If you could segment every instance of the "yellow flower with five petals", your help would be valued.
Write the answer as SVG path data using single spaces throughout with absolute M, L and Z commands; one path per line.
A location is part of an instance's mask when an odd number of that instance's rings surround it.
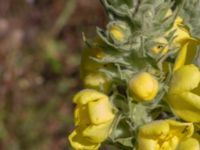
M 199 68 L 192 64 L 188 65 L 186 65 L 181 67 L 174 72 L 172 79 L 169 86 L 169 90 L 167 98 L 167 101 L 175 114 L 184 120 L 192 122 L 200 122 L 200 73 Z
M 111 103 L 109 101 L 108 96 L 95 90 L 89 89 L 85 89 L 74 96 L 73 102 L 77 104 L 75 111 L 75 124 L 76 128 L 75 129 L 69 136 L 69 140 L 72 147 L 77 150 L 95 150 L 99 148 L 101 142 L 103 142 L 109 135 L 111 131 L 111 126 L 114 119 L 113 107 Z
M 138 138 L 138 150 L 199 150 L 199 143 L 196 139 L 192 138 L 193 132 L 194 132 L 194 128 L 192 123 L 184 123 L 172 120 L 158 120 L 160 121 L 155 121 L 145 125 L 139 128 Z

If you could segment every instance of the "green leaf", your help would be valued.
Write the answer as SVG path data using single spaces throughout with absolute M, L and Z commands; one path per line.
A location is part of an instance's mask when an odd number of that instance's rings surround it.
M 180 14 L 180 16 L 184 18 L 184 21 L 185 23 L 189 28 L 192 36 L 200 39 L 200 29 L 199 31 L 200 25 L 199 15 L 200 13 L 200 0 L 185 0 L 180 3 L 178 3 L 178 6 L 182 7 Z
M 132 109 L 133 110 L 131 114 L 132 119 L 135 126 L 136 127 L 138 127 L 146 123 L 151 121 L 152 117 L 151 119 L 151 116 L 149 116 L 148 111 L 148 106 L 145 106 L 141 103 L 137 103 L 139 104 L 134 105 Z
M 128 137 L 130 138 L 121 138 L 116 140 L 116 142 L 117 142 L 123 145 L 124 146 L 133 148 L 134 146 L 132 141 L 133 139 L 133 137 Z

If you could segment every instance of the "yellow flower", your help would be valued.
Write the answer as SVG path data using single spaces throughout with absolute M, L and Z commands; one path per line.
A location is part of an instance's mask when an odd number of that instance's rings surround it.
M 153 100 L 153 98 L 157 95 L 159 87 L 158 82 L 152 75 L 146 72 L 136 74 L 130 81 L 129 84 L 129 89 L 131 94 L 139 99 L 139 100 L 144 101 L 148 101 Z
M 176 61 L 173 70 L 174 71 L 181 67 L 181 66 L 186 64 L 190 64 L 196 53 L 197 48 L 198 47 L 196 46 L 200 44 L 200 40 L 197 39 L 192 37 L 188 29 L 184 24 L 184 22 L 182 18 L 178 16 L 176 19 L 174 24 L 172 30 L 176 30 L 175 31 L 174 37 L 175 36 L 173 43 L 180 46 L 180 50 L 176 59 Z
M 176 59 L 173 69 L 173 71 L 175 71 L 181 67 L 182 66 L 188 64 L 190 64 L 195 56 L 197 48 L 197 46 L 199 43 L 199 41 L 197 40 L 188 40 L 185 44 L 181 46 L 180 50 Z
M 174 71 L 181 67 L 181 66 L 186 64 L 190 64 L 196 53 L 197 48 L 198 47 L 196 46 L 200 44 L 200 40 L 192 37 L 187 27 L 184 25 L 183 20 L 181 17 L 177 17 L 173 26 L 172 30 L 176 30 L 175 31 L 174 37 L 175 36 L 173 43 L 180 46 L 180 50 L 176 59 L 176 61 L 173 70 Z
M 113 107 L 109 100 L 107 96 L 95 90 L 89 89 L 85 89 L 74 96 L 73 102 L 77 104 L 74 116 L 75 116 L 75 124 L 76 128 L 75 129 L 69 136 L 69 140 L 72 147 L 77 150 L 93 150 L 97 149 L 100 145 L 100 143 L 104 141 L 109 135 L 111 131 L 111 125 L 113 121 L 114 118 Z
M 159 53 L 166 54 L 164 53 L 168 52 L 168 41 L 166 41 L 165 37 L 168 36 L 169 33 L 173 31 L 175 31 L 173 37 L 174 35 L 173 43 L 172 41 L 173 46 L 177 46 L 181 48 L 182 49 L 185 44 L 188 43 L 189 43 L 188 47 L 190 50 L 188 51 L 195 51 L 195 46 L 199 43 L 198 40 L 192 37 L 188 29 L 184 24 L 184 22 L 182 18 L 178 16 L 175 20 L 173 25 L 171 29 L 168 32 L 167 31 L 163 37 L 160 37 L 158 38 L 154 41 L 160 43 L 153 47 L 151 50 L 154 54 L 161 54 Z M 167 14 L 168 17 L 172 14 L 170 10 Z
M 186 42 L 188 41 L 186 40 L 193 39 L 190 34 L 189 31 L 186 26 L 185 26 L 182 18 L 178 16 L 175 20 L 175 21 L 171 30 L 170 31 L 176 30 L 175 31 L 174 35 L 175 37 L 173 42 L 176 44 L 182 45 Z
M 178 15 L 174 22 L 172 27 L 166 34 L 166 35 L 170 33 L 171 31 L 175 31 L 174 36 L 175 37 L 173 41 L 174 44 L 178 45 L 182 45 L 190 39 L 194 39 L 191 36 L 189 31 L 186 25 L 184 25 L 184 20 L 179 16 Z M 170 17 L 172 15 L 172 11 L 171 9 L 167 12 L 166 17 Z
M 158 121 L 155 121 L 149 124 L 147 124 L 139 128 L 138 141 L 138 149 L 141 150 L 199 150 L 199 143 L 194 139 L 190 137 L 193 135 L 194 128 L 192 123 L 185 123 L 179 122 L 172 120 L 162 120 Z
M 194 65 L 190 64 L 192 65 L 186 65 L 181 67 L 175 71 L 173 77 L 169 86 L 169 89 L 167 101 L 171 107 L 175 114 L 184 120 L 192 122 L 200 122 L 200 73 L 199 68 Z
M 99 91 L 101 91 L 105 93 L 109 93 L 108 92 L 110 89 L 111 83 L 111 79 L 108 78 L 104 73 L 98 72 L 93 72 L 91 73 L 87 73 L 89 74 L 85 76 L 83 80 L 84 87 L 86 88 L 95 89 Z

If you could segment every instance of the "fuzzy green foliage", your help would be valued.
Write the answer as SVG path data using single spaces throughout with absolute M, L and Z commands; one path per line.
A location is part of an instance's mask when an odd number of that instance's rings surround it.
M 199 15 L 200 13 L 200 1 L 198 0 L 189 0 L 191 1 L 186 0 L 182 0 L 181 2 L 182 8 L 180 11 L 180 16 L 184 17 L 184 20 L 190 30 L 191 33 L 193 37 L 200 38 L 200 29 L 199 31 L 200 25 Z
M 112 79 L 112 86 L 109 95 L 112 102 L 118 110 L 118 114 L 113 125 L 113 132 L 110 136 L 110 140 L 106 141 L 109 143 L 114 144 L 124 149 L 131 150 L 135 146 L 138 129 L 139 126 L 160 118 L 163 119 L 172 117 L 173 115 L 169 107 L 163 99 L 168 89 L 167 84 L 171 76 L 171 67 L 169 64 L 169 72 L 167 73 L 163 71 L 163 63 L 166 59 L 169 62 L 175 62 L 176 51 L 174 47 L 170 47 L 171 43 L 174 38 L 174 31 L 168 32 L 172 27 L 176 17 L 181 15 L 184 19 L 186 18 L 185 22 L 191 32 L 192 36 L 199 38 L 200 34 L 199 28 L 200 24 L 198 17 L 200 13 L 200 4 L 199 0 L 186 1 L 156 0 L 101 0 L 109 19 L 109 22 L 105 29 L 97 28 L 97 33 L 101 40 L 101 42 L 90 42 L 85 39 L 85 40 L 89 47 L 94 47 L 103 49 L 106 54 L 106 56 L 100 59 L 93 57 L 90 58 L 98 63 L 103 64 L 104 67 L 100 68 L 99 71 L 103 72 Z M 159 91 L 153 102 L 138 103 L 134 101 L 136 98 L 130 95 L 128 87 L 129 80 L 133 77 L 133 75 L 141 71 L 145 71 L 154 75 L 159 82 Z M 150 51 L 151 47 L 156 44 L 155 40 L 160 37 L 168 33 L 166 37 L 169 45 L 169 51 L 163 55 L 152 55 Z M 122 32 L 112 31 L 112 26 L 117 26 Z M 196 55 L 196 60 L 198 60 L 197 64 L 200 64 L 199 59 L 200 55 Z M 172 14 L 166 15 L 170 9 L 173 9 Z M 116 36 L 115 37 L 109 32 L 115 32 Z M 169 52 L 173 49 L 173 53 Z

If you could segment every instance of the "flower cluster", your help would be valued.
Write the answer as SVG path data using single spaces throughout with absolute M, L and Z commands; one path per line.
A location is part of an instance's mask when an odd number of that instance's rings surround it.
M 194 19 L 198 18 L 195 12 L 200 4 L 199 0 L 184 3 L 178 2 L 174 3 L 162 0 L 155 1 L 143 0 L 140 4 L 135 1 L 127 2 L 118 0 L 114 1 L 106 0 L 101 0 L 108 14 L 110 21 L 105 30 L 97 28 L 97 35 L 95 39 L 91 41 L 85 39 L 88 47 L 83 50 L 80 69 L 81 77 L 84 89 L 75 95 L 73 101 L 76 105 L 74 114 L 75 124 L 75 128 L 68 138 L 71 145 L 75 150 L 97 150 L 104 141 L 117 147 L 123 149 L 150 150 L 200 150 L 200 63 L 200 40 L 196 29 L 197 23 L 188 24 L 186 15 L 188 10 L 192 12 Z

